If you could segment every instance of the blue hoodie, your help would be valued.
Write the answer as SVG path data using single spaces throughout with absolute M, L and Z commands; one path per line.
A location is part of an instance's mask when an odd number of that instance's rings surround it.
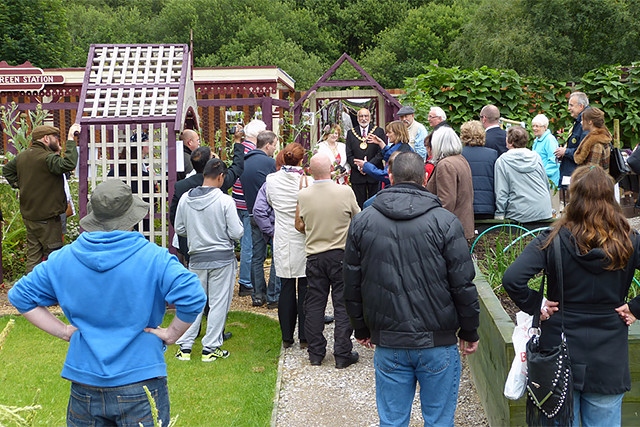
M 204 307 L 206 299 L 198 278 L 181 265 L 178 260 L 165 249 L 150 242 L 140 233 L 125 231 L 85 232 L 74 242 L 51 254 L 47 261 L 38 265 L 32 272 L 18 281 L 9 292 L 9 300 L 22 314 L 39 306 L 59 304 L 70 323 L 79 329 L 71 337 L 68 353 L 61 375 L 71 381 L 98 387 L 115 387 L 167 375 L 164 354 L 165 347 L 160 338 L 143 330 L 147 327 L 158 327 L 163 321 L 166 303 L 175 304 L 177 318 L 186 322 L 193 322 Z

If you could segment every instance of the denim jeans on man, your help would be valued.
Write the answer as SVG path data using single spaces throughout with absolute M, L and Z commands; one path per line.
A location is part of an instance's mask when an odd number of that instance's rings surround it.
M 401 349 L 376 346 L 374 360 L 376 384 L 376 401 L 381 426 L 409 426 L 411 410 L 416 388 L 416 379 L 420 386 L 420 401 L 425 426 L 453 426 L 460 379 L 461 365 L 457 345 L 452 345 L 421 349 Z
M 273 303 L 278 302 L 280 291 L 280 281 L 277 279 L 273 262 L 272 262 L 269 275 L 269 281 L 267 286 L 264 273 L 264 264 L 267 254 L 267 245 L 271 245 L 272 241 L 271 239 L 267 242 L 264 237 L 258 226 L 253 223 L 251 225 L 253 249 L 251 267 L 251 279 L 253 286 L 252 301 L 262 300 L 262 302 Z
M 128 385 L 115 387 L 96 387 L 84 385 L 77 383 L 72 383 L 67 413 L 67 425 L 75 427 L 86 426 L 140 426 L 149 427 L 154 426 L 149 400 L 142 386 L 147 386 L 156 404 L 158 411 L 158 418 L 164 426 L 169 425 L 170 417 L 170 404 L 166 377 L 151 379 Z
M 602 426 L 612 427 L 621 426 L 621 407 L 624 394 L 610 395 L 595 393 L 583 393 L 574 389 L 574 415 L 573 426 L 591 427 Z
M 238 215 L 243 224 L 244 232 L 240 242 L 241 248 L 240 256 L 239 283 L 247 288 L 252 288 L 251 273 L 252 249 L 252 233 L 249 212 L 245 209 L 237 209 Z

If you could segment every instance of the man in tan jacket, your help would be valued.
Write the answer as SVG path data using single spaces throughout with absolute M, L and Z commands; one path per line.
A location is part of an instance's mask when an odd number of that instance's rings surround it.
M 324 315 L 329 293 L 331 291 L 335 319 L 334 348 L 335 366 L 339 369 L 345 368 L 358 361 L 359 357 L 358 353 L 352 350 L 351 334 L 353 333 L 345 308 L 343 298 L 344 285 L 342 267 L 345 243 L 351 219 L 360 211 L 355 195 L 348 187 L 335 183 L 331 178 L 331 161 L 326 154 L 317 154 L 311 158 L 310 169 L 314 179 L 313 186 L 301 189 L 298 196 L 298 212 L 296 216 L 296 229 L 306 235 L 305 248 L 307 254 L 306 271 L 308 287 L 305 303 L 305 334 L 308 341 L 308 351 L 310 363 L 315 366 L 321 365 L 326 353 L 326 340 L 323 335 L 324 325 Z

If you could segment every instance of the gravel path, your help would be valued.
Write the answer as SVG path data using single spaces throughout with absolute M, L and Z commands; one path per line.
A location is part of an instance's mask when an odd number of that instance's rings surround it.
M 362 427 L 367 426 L 375 426 L 379 424 L 375 400 L 375 381 L 373 363 L 374 350 L 364 348 L 354 341 L 354 348 L 360 355 L 359 362 L 345 369 L 339 370 L 335 368 L 335 361 L 332 354 L 334 324 L 325 325 L 324 335 L 328 342 L 326 356 L 321 366 L 311 366 L 308 360 L 307 351 L 299 348 L 298 342 L 288 349 L 282 349 L 278 371 L 278 380 L 271 427 L 317 427 L 347 425 Z M 489 426 L 467 366 L 463 360 L 463 369 L 458 400 L 458 407 L 455 418 L 455 425 L 462 427 Z M 237 297 L 237 291 L 230 309 L 252 311 L 267 315 L 277 320 L 277 311 L 251 307 L 251 297 Z M 417 392 L 411 415 L 411 426 L 422 426 L 423 422 Z M 332 310 L 329 302 L 328 313 Z
M 375 426 L 379 424 L 375 400 L 375 380 L 373 364 L 373 350 L 364 348 L 356 343 L 354 347 L 360 355 L 360 362 L 342 370 L 335 369 L 333 356 L 331 356 L 333 324 L 325 328 L 325 337 L 330 341 L 327 354 L 321 367 L 313 366 L 309 364 L 306 350 L 299 349 L 298 345 L 283 350 L 280 362 L 276 409 L 271 426 L 306 427 L 317 427 L 342 425 L 365 426 Z M 455 422 L 455 426 L 480 426 L 488 424 L 465 362 L 461 383 Z M 416 393 L 411 416 L 411 426 L 422 426 L 423 422 Z

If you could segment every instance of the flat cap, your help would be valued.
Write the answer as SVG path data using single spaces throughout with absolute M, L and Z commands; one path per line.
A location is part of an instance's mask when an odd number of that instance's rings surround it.
M 60 136 L 60 130 L 56 127 L 45 125 L 41 125 L 34 128 L 32 132 L 32 141 L 36 141 L 42 138 L 47 135 L 53 135 Z
M 397 113 L 398 116 L 403 116 L 411 114 L 415 114 L 415 110 L 413 107 L 409 106 L 404 106 L 400 108 Z

